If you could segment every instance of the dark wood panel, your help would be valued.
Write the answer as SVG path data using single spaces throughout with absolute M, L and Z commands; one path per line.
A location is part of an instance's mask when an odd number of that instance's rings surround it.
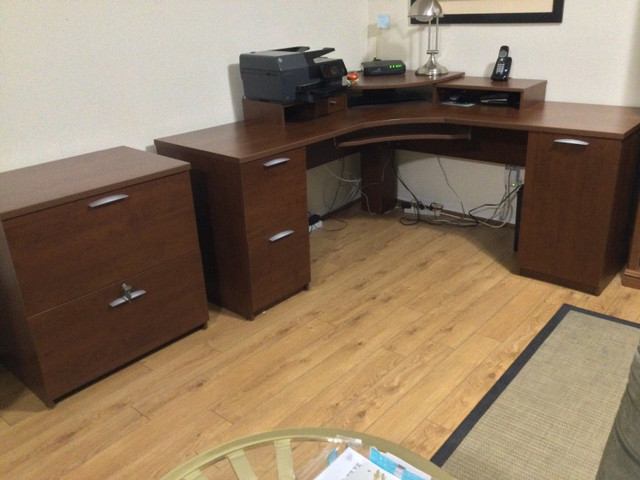
M 226 170 L 229 185 L 237 186 L 238 166 L 296 148 L 306 148 L 307 166 L 311 168 L 347 154 L 339 145 L 345 139 L 360 150 L 364 186 L 363 209 L 381 212 L 393 208 L 396 196 L 393 176 L 388 170 L 392 149 L 402 149 L 501 164 L 527 166 L 527 192 L 523 201 L 520 249 L 524 248 L 522 272 L 586 290 L 599 290 L 614 273 L 625 250 L 628 203 L 635 181 L 635 171 L 640 145 L 630 139 L 637 136 L 640 126 L 640 108 L 538 101 L 543 99 L 544 81 L 519 81 L 514 84 L 495 86 L 496 91 L 508 90 L 529 91 L 530 99 L 520 109 L 481 105 L 465 108 L 441 105 L 436 102 L 408 102 L 355 107 L 305 122 L 238 122 L 156 140 L 159 150 L 165 148 L 178 158 L 184 158 L 185 152 L 196 154 L 202 162 L 226 164 L 210 168 Z M 572 154 L 556 153 L 556 158 L 545 163 L 548 154 L 528 140 L 538 134 L 586 137 L 594 140 L 593 156 L 570 164 Z M 224 184 L 215 195 L 219 205 L 237 204 L 239 195 Z M 494 89 L 485 79 L 461 78 L 450 83 L 455 87 Z M 246 249 L 247 224 L 232 223 L 228 231 Z M 446 133 L 470 131 L 470 138 L 435 138 L 428 133 Z M 585 216 L 581 210 L 590 211 L 598 217 L 595 227 L 586 227 Z M 543 246 L 522 239 L 543 236 L 553 239 Z M 250 271 L 251 267 L 243 258 L 237 271 Z M 587 253 L 581 250 L 580 241 L 590 245 Z M 560 253 L 544 253 L 548 249 L 559 249 Z M 590 254 L 598 256 L 596 262 L 590 261 Z M 579 212 L 558 214 L 559 210 Z M 563 233 L 561 229 L 570 229 L 572 234 Z M 449 88 L 444 82 L 437 89 Z
M 146 294 L 120 306 L 112 308 L 108 304 L 123 294 L 121 283 L 117 283 L 58 308 L 33 317 L 29 321 L 44 376 L 44 390 L 49 400 L 53 400 L 183 334 L 208 322 L 208 312 L 203 285 L 199 254 L 191 254 L 168 263 L 156 269 L 122 280 L 136 289 L 145 289 Z
M 395 156 L 394 149 L 387 144 L 378 144 L 368 145 L 362 148 L 361 155 L 361 167 L 362 183 L 361 208 L 366 211 L 381 214 L 393 209 L 397 201 L 397 180 L 394 169 Z
M 54 399 L 199 325 L 205 325 L 209 318 L 197 242 L 188 170 L 190 164 L 122 147 L 0 174 L 0 205 L 5 208 L 0 239 L 0 359 L 48 405 L 52 407 Z M 136 302 L 136 308 L 110 309 L 109 302 L 124 294 L 123 283 L 138 282 L 146 284 L 132 287 L 149 291 Z M 34 192 L 32 205 L 26 201 L 31 192 L 21 192 L 17 201 L 6 201 L 5 192 L 31 185 L 42 186 L 42 191 Z M 126 195 L 96 206 L 90 204 L 97 200 L 113 199 L 112 194 Z M 150 299 L 154 298 L 155 304 L 141 309 Z
M 631 199 L 630 208 L 635 219 L 634 223 L 627 224 L 626 236 L 629 238 L 629 255 L 626 268 L 623 273 L 622 280 L 623 285 L 640 289 L 640 212 L 638 199 L 640 191 L 640 185 L 635 185 L 635 189 L 621 192 L 621 194 Z M 640 168 L 637 164 L 640 154 L 640 132 L 634 135 L 624 144 L 623 155 L 624 164 L 627 171 L 625 175 L 633 178 L 637 178 Z
M 194 202 L 196 206 L 198 235 L 203 258 L 203 263 L 207 296 L 210 301 L 245 316 L 253 316 L 250 286 L 250 271 L 244 192 L 242 187 L 241 164 L 217 159 L 200 152 L 162 143 L 158 143 L 158 153 L 190 162 L 194 187 Z
M 296 149 L 275 157 L 270 157 L 242 165 L 241 170 L 249 248 L 250 278 L 251 304 L 238 306 L 245 311 L 244 316 L 250 316 L 308 285 L 310 281 L 309 239 L 307 215 L 307 195 L 305 149 Z M 270 238 L 278 234 L 289 231 L 293 233 L 280 240 L 271 242 Z M 278 162 L 272 166 L 265 166 L 271 161 Z M 250 307 L 251 315 L 246 314 Z
M 3 229 L 0 229 L 0 362 L 14 372 L 21 379 L 32 379 L 29 383 L 41 386 L 39 391 L 33 390 L 38 396 L 43 396 L 42 387 L 43 381 L 35 350 L 27 324 L 20 288 L 13 266 L 10 252 Z
M 311 169 L 352 154 L 358 153 L 360 149 L 355 147 L 345 148 L 338 147 L 335 139 L 330 139 L 306 146 L 306 156 L 307 168 Z
M 572 134 L 622 140 L 640 127 L 640 108 L 553 102 L 539 102 L 528 108 L 518 109 L 478 105 L 468 108 L 445 106 L 427 102 L 407 102 L 398 104 L 390 104 L 352 108 L 309 121 L 283 125 L 272 123 L 248 122 L 236 122 L 155 140 L 156 146 L 171 146 L 192 150 L 219 160 L 244 163 L 292 149 L 307 146 L 357 132 L 363 129 L 396 125 L 439 124 L 480 127 L 517 132 L 533 131 Z
M 298 222 L 301 218 L 304 222 L 307 218 L 306 177 L 305 153 L 304 148 L 285 152 L 279 156 L 269 157 L 242 165 L 241 169 L 242 185 L 244 196 L 245 214 L 248 227 L 248 234 L 251 238 L 254 231 L 259 231 L 277 229 L 281 227 L 286 228 L 289 221 Z M 270 162 L 276 162 L 271 166 L 266 166 Z
M 199 238 L 203 258 L 208 300 L 247 318 L 253 318 L 257 312 L 307 285 L 310 277 L 306 196 L 306 161 L 304 148 L 291 150 L 245 163 L 230 162 L 190 149 L 159 142 L 157 152 L 191 163 Z M 278 269 L 263 267 L 275 264 L 268 250 L 256 252 L 256 245 L 260 245 L 273 235 L 287 229 L 291 229 L 298 233 L 286 244 L 296 239 L 290 255 L 280 258 Z M 277 158 L 287 158 L 290 160 L 266 169 L 263 163 Z M 284 272 L 295 272 L 286 279 Z M 305 255 L 296 252 L 305 251 Z
M 619 171 L 614 196 L 614 207 L 611 213 L 610 230 L 607 247 L 606 275 L 610 277 L 617 274 L 620 270 L 620 265 L 627 262 L 633 231 L 633 221 L 635 213 L 638 187 L 638 174 L 640 170 L 640 131 L 636 131 L 622 142 L 622 152 L 620 158 Z
M 510 101 L 510 107 L 522 109 L 528 108 L 539 102 L 545 102 L 547 80 L 516 79 L 511 78 L 503 82 L 495 82 L 486 77 L 462 77 L 440 85 L 436 85 L 434 95 L 434 101 L 440 101 L 447 100 L 452 93 L 468 93 L 480 95 L 491 93 L 507 93 L 513 99 L 518 99 L 513 105 Z M 497 108 L 505 108 L 502 106 L 497 106 Z
M 433 154 L 510 165 L 524 166 L 526 161 L 528 132 L 524 131 L 477 127 L 470 127 L 470 135 L 468 140 L 434 140 L 398 142 L 394 143 L 396 148 Z
M 628 176 L 628 169 L 621 166 L 622 142 L 586 137 L 571 137 L 589 144 L 582 145 L 555 143 L 559 136 L 551 134 L 531 134 L 529 141 L 530 154 L 527 159 L 526 186 L 523 200 L 518 258 L 522 272 L 543 279 L 554 279 L 559 283 L 593 293 L 599 293 L 615 272 L 619 271 L 626 255 L 625 248 L 620 245 L 620 226 L 626 223 L 619 217 L 629 213 L 629 203 L 615 195 L 617 191 L 628 191 L 634 180 Z M 611 242 L 611 237 L 618 237 L 617 241 Z
M 129 195 L 123 200 L 96 208 L 89 208 L 90 203 L 105 196 L 90 197 L 53 208 L 14 218 L 3 223 L 13 262 L 21 288 L 27 316 L 70 300 L 88 291 L 94 290 L 119 279 L 150 268 L 198 249 L 193 233 L 195 228 L 189 178 L 186 172 L 149 182 L 108 192 Z M 159 228 L 172 235 L 160 235 Z
M 269 239 L 271 235 L 283 232 L 273 228 L 251 241 L 250 252 L 250 261 L 252 265 L 251 285 L 252 299 L 251 313 L 245 316 L 250 317 L 308 286 L 311 280 L 310 271 L 310 251 L 308 227 L 307 221 L 305 219 L 290 223 L 292 234 L 272 243 Z
M 89 196 L 95 195 L 179 172 L 189 170 L 188 164 L 128 147 L 118 147 L 45 163 L 10 171 L 0 173 L 0 181 L 2 185 L 0 192 L 0 219 L 6 219 L 58 205 Z

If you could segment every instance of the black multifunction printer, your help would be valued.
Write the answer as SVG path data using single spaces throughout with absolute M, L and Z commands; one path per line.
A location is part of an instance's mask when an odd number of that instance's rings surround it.
M 342 83 L 342 78 L 347 72 L 344 62 L 340 59 L 330 59 L 323 56 L 331 52 L 335 48 L 324 48 L 320 50 L 309 51 L 309 47 L 299 46 L 286 48 L 241 54 L 239 62 L 245 97 L 249 99 L 282 103 L 287 104 L 297 102 L 313 103 L 320 99 L 333 95 L 345 89 Z

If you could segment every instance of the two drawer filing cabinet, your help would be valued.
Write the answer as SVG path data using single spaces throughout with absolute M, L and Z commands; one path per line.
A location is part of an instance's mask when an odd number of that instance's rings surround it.
M 61 397 L 192 330 L 207 325 L 208 311 L 187 163 L 126 147 L 105 150 L 6 172 L 0 174 L 0 354 L 3 363 L 50 407 Z

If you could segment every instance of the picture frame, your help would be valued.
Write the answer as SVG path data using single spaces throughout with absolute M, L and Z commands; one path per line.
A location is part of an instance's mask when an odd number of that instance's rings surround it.
M 439 19 L 439 24 L 471 24 L 520 23 L 561 23 L 563 18 L 564 0 L 439 0 L 445 15 Z M 412 19 L 411 24 L 420 24 L 427 23 Z M 416 0 L 411 0 L 412 5 Z

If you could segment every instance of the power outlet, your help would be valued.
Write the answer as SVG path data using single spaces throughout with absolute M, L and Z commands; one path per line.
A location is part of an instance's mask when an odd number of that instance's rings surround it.
M 505 182 L 508 182 L 510 188 L 515 188 L 524 185 L 525 168 L 520 166 L 505 165 Z

